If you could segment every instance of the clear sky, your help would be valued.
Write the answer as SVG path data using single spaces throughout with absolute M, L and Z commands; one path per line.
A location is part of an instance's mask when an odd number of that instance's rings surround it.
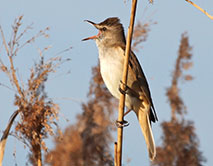
M 148 38 L 147 42 L 143 44 L 143 48 L 140 52 L 136 54 L 146 74 L 151 90 L 157 113 L 160 121 L 152 126 L 157 146 L 161 143 L 160 139 L 161 133 L 160 123 L 170 118 L 170 111 L 165 94 L 165 89 L 170 85 L 171 79 L 171 73 L 174 68 L 174 66 L 182 32 L 188 32 L 189 39 L 192 49 L 194 66 L 189 72 L 194 78 L 194 80 L 185 84 L 181 84 L 181 95 L 188 109 L 187 119 L 194 121 L 197 134 L 200 140 L 200 149 L 207 160 L 206 166 L 213 165 L 213 160 L 212 156 L 213 152 L 212 146 L 213 134 L 211 127 L 213 112 L 213 95 L 212 91 L 213 79 L 213 71 L 212 67 L 213 57 L 213 21 L 183 0 L 155 0 L 153 5 L 149 4 L 147 0 L 138 2 L 136 21 L 145 21 L 151 18 L 158 23 L 152 26 Z M 27 77 L 30 67 L 38 57 L 38 53 L 37 48 L 43 48 L 50 44 L 53 48 L 48 52 L 50 55 L 58 52 L 70 46 L 74 48 L 65 56 L 73 59 L 64 66 L 60 73 L 69 70 L 72 72 L 68 75 L 56 76 L 48 81 L 47 90 L 49 97 L 51 97 L 61 106 L 61 115 L 71 120 L 67 123 L 64 118 L 60 118 L 60 125 L 64 128 L 68 125 L 74 123 L 76 114 L 81 112 L 81 102 L 86 102 L 89 83 L 91 76 L 91 67 L 97 64 L 98 58 L 98 52 L 94 41 L 81 42 L 81 39 L 96 34 L 97 30 L 82 20 L 88 19 L 96 22 L 100 22 L 111 16 L 116 16 L 120 18 L 126 30 L 130 21 L 129 20 L 131 1 L 116 0 L 94 0 L 90 1 L 80 0 L 63 0 L 59 1 L 53 0 L 38 0 L 34 1 L 30 0 L 1 0 L 0 5 L 0 23 L 4 30 L 6 37 L 10 38 L 11 26 L 16 16 L 24 15 L 23 23 L 23 27 L 33 23 L 34 29 L 28 33 L 26 38 L 48 26 L 50 27 L 50 38 L 46 40 L 39 40 L 29 47 L 21 51 L 19 55 L 16 59 L 16 66 L 20 68 L 19 72 L 23 79 Z M 130 114 L 127 118 L 131 125 L 125 129 L 124 138 L 124 162 L 127 158 L 131 158 L 131 166 L 148 165 L 148 156 L 144 140 L 134 114 Z M 24 165 L 27 157 L 27 149 L 24 149 L 22 144 L 14 138 L 10 136 L 7 142 L 4 161 L 5 166 L 14 165 L 15 161 L 20 165 Z M 0 103 L 1 107 L 0 130 L 4 129 L 10 116 L 16 108 L 13 106 L 14 93 L 4 87 L 0 87 Z M 213 6 L 213 1 L 209 0 L 193 0 L 211 14 Z M 8 85 L 8 79 L 0 72 L 0 82 Z M 16 148 L 16 159 L 11 155 Z M 71 98 L 74 100 L 65 100 L 61 98 Z M 0 54 L 1 58 L 5 60 L 4 55 Z M 51 138 L 48 144 L 52 147 Z

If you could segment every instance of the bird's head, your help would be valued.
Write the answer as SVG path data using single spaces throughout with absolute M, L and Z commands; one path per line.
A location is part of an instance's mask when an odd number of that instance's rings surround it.
M 111 45 L 118 43 L 125 43 L 125 39 L 124 30 L 122 25 L 117 17 L 112 17 L 110 18 L 109 18 L 100 23 L 97 24 L 91 21 L 87 20 L 84 20 L 87 22 L 91 24 L 97 29 L 99 30 L 98 34 L 94 36 L 89 37 L 82 40 L 82 41 L 91 40 L 89 39 L 94 39 L 95 40 L 97 44 L 113 44 Z

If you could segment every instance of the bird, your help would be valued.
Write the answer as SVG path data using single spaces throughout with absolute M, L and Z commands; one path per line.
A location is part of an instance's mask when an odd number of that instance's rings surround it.
M 118 99 L 120 98 L 120 93 L 122 93 L 120 86 L 122 83 L 123 63 L 124 65 L 125 54 L 126 42 L 123 25 L 120 23 L 120 19 L 117 17 L 111 17 L 99 23 L 95 23 L 86 19 L 85 21 L 93 25 L 99 31 L 97 35 L 93 36 L 83 39 L 83 41 L 94 39 L 98 48 L 101 75 L 105 84 L 107 88 L 114 97 Z M 135 113 L 139 122 L 142 132 L 144 136 L 148 151 L 150 160 L 153 161 L 156 155 L 156 149 L 152 131 L 151 126 L 151 122 L 156 122 L 158 120 L 152 99 L 151 94 L 147 80 L 140 64 L 135 54 L 131 50 L 129 56 L 127 84 L 125 85 L 126 89 L 125 93 L 126 93 L 125 105 L 129 111 L 133 110 Z

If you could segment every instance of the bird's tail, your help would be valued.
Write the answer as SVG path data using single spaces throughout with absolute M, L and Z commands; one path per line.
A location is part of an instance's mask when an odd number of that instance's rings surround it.
M 136 112 L 141 128 L 142 132 L 144 136 L 147 147 L 149 154 L 149 156 L 150 160 L 154 160 L 154 159 L 156 155 L 156 151 L 155 144 L 153 136 L 151 127 L 149 117 L 148 112 L 143 110 L 140 106 L 137 113 Z

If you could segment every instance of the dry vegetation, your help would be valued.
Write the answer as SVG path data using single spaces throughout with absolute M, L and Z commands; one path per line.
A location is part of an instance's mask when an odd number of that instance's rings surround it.
M 154 22 L 151 20 L 148 21 L 145 21 L 144 23 L 140 21 L 138 21 L 134 28 L 133 38 L 132 49 L 133 50 L 138 52 L 140 50 L 138 49 L 144 48 L 140 45 L 147 40 L 148 34 L 151 30 L 151 26 L 157 24 L 157 22 Z
M 112 131 L 114 125 L 112 119 L 116 107 L 116 103 L 106 88 L 101 77 L 99 65 L 92 69 L 93 73 L 93 76 L 90 84 L 90 88 L 88 96 L 89 100 L 86 104 L 82 104 L 83 114 L 79 114 L 77 118 L 78 120 L 76 124 L 67 127 L 63 135 L 55 138 L 56 148 L 47 155 L 46 160 L 50 165 L 55 166 L 93 166 L 113 166 L 113 158 L 111 154 L 110 145 L 112 141 Z
M 0 26 L 1 35 L 3 42 L 3 46 L 5 53 L 1 50 L 1 56 L 7 56 L 10 64 L 6 65 L 1 58 L 0 61 L 0 70 L 6 74 L 10 81 L 10 85 L 14 89 L 15 95 L 14 105 L 18 108 L 13 115 L 9 123 L 6 131 L 2 137 L 1 142 L 4 142 L 4 145 L 1 150 L 2 151 L 5 147 L 6 140 L 9 133 L 10 128 L 17 114 L 21 115 L 20 116 L 20 121 L 16 125 L 15 129 L 16 137 L 29 147 L 30 154 L 29 155 L 30 162 L 34 165 L 42 166 L 42 150 L 47 150 L 44 140 L 49 135 L 47 134 L 53 135 L 53 130 L 52 125 L 56 123 L 57 118 L 59 109 L 57 104 L 54 103 L 47 95 L 45 91 L 45 84 L 50 74 L 55 72 L 60 65 L 68 59 L 64 60 L 60 57 L 55 57 L 48 60 L 45 60 L 43 53 L 48 50 L 48 47 L 40 52 L 40 58 L 39 62 L 34 65 L 31 69 L 29 79 L 26 81 L 19 79 L 17 69 L 15 65 L 14 61 L 18 56 L 18 52 L 28 44 L 34 42 L 37 38 L 42 37 L 48 37 L 47 31 L 50 29 L 46 28 L 40 31 L 34 36 L 28 40 L 23 42 L 22 41 L 23 36 L 33 27 L 30 26 L 26 27 L 23 32 L 18 32 L 22 24 L 22 16 L 16 19 L 12 28 L 13 30 L 11 39 L 7 44 L 4 34 L 3 30 Z M 24 82 L 27 82 L 25 86 Z M 3 153 L 1 157 L 3 158 Z
M 189 45 L 188 36 L 184 33 L 181 38 L 181 41 L 178 54 L 177 61 L 176 59 L 175 69 L 172 76 L 172 82 L 171 87 L 168 88 L 166 93 L 171 109 L 171 120 L 167 122 L 166 121 L 161 123 L 162 128 L 163 132 L 162 141 L 162 145 L 157 148 L 157 159 L 151 164 L 154 166 L 202 166 L 205 161 L 205 159 L 202 154 L 198 149 L 199 145 L 199 141 L 195 131 L 194 123 L 191 121 L 185 119 L 184 116 L 186 113 L 186 107 L 182 99 L 179 94 L 180 90 L 178 86 L 180 79 L 184 79 L 186 81 L 192 80 L 192 75 L 184 75 L 184 71 L 189 69 L 192 65 L 191 59 L 192 57 L 191 50 L 191 46 Z
M 212 20 L 213 20 L 213 15 L 211 15 L 205 10 L 193 2 L 189 0 L 184 0 L 199 10 L 203 13 L 209 18 Z
M 12 87 L 15 92 L 15 98 L 14 103 L 17 108 L 12 115 L 7 127 L 2 137 L 0 144 L 0 159 L 3 158 L 2 150 L 4 150 L 8 134 L 16 116 L 19 114 L 20 118 L 15 127 L 16 137 L 26 145 L 30 150 L 29 159 L 33 165 L 42 166 L 42 150 L 47 151 L 44 139 L 53 134 L 53 126 L 57 124 L 57 120 L 59 108 L 48 96 L 45 90 L 45 84 L 50 74 L 55 72 L 58 67 L 67 60 L 58 56 L 49 60 L 45 60 L 43 52 L 48 50 L 48 47 L 40 52 L 40 60 L 31 69 L 29 78 L 25 81 L 19 79 L 16 66 L 14 64 L 15 57 L 18 57 L 18 51 L 28 44 L 33 42 L 40 37 L 48 37 L 47 32 L 49 28 L 43 30 L 25 42 L 21 42 L 24 34 L 30 30 L 31 26 L 26 27 L 24 31 L 20 33 L 19 29 L 21 25 L 22 17 L 20 17 L 15 20 L 11 39 L 7 44 L 3 31 L 0 26 L 1 36 L 3 42 L 1 52 L 1 56 L 7 56 L 10 64 L 6 64 L 0 58 L 0 71 L 4 72 L 10 81 L 10 85 L 6 85 L 6 87 Z M 77 123 L 67 127 L 63 133 L 59 131 L 55 137 L 55 148 L 45 154 L 45 164 L 53 166 L 112 166 L 114 161 L 110 147 L 113 141 L 112 134 L 114 130 L 114 113 L 117 108 L 117 103 L 106 88 L 101 77 L 99 64 L 91 70 L 93 75 L 90 84 L 88 96 L 88 102 L 82 104 L 82 113 L 77 116 Z M 180 90 L 178 86 L 180 80 L 192 80 L 192 76 L 183 73 L 192 66 L 191 57 L 192 59 L 191 48 L 189 44 L 187 35 L 183 33 L 173 75 L 171 87 L 168 88 L 166 93 L 171 109 L 171 120 L 161 124 L 163 130 L 162 145 L 157 148 L 157 159 L 150 165 L 157 166 L 201 166 L 205 160 L 198 148 L 199 142 L 195 132 L 194 125 L 192 121 L 185 120 L 184 116 L 186 112 L 186 107 L 182 99 L 179 94 Z M 135 32 L 133 36 L 133 49 L 137 51 L 141 48 L 141 43 L 146 41 L 150 27 L 154 22 L 150 21 L 145 23 L 138 22 L 135 28 Z M 28 82 L 25 84 L 22 82 Z

